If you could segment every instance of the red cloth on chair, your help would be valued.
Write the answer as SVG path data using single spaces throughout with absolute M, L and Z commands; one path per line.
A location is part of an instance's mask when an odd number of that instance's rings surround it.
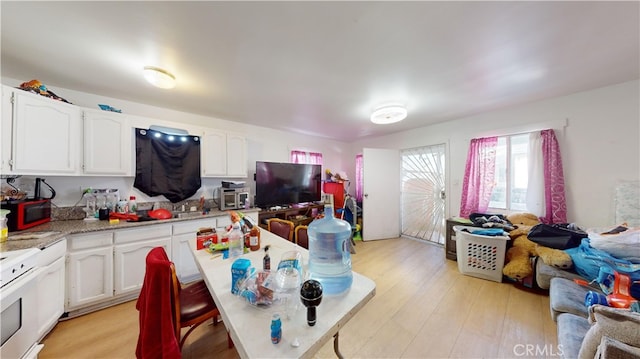
M 172 317 L 172 283 L 170 262 L 163 247 L 156 247 L 150 251 L 146 258 L 146 270 L 143 285 L 136 306 L 139 312 L 139 322 L 140 328 L 136 351 L 136 358 L 181 358 L 181 353 Z

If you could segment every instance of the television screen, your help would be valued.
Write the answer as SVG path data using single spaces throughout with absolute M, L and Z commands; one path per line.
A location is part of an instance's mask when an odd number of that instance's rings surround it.
M 255 204 L 257 207 L 264 208 L 281 205 L 286 205 L 317 201 L 321 200 L 321 165 L 268 162 L 256 161 L 256 191 Z

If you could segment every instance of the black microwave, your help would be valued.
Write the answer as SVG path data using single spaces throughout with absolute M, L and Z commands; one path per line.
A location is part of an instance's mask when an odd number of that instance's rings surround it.
M 23 200 L 3 201 L 1 205 L 1 209 L 7 209 L 11 212 L 6 216 L 8 229 L 9 232 L 23 230 L 42 224 L 49 222 L 51 219 L 51 202 L 48 198 L 43 200 Z

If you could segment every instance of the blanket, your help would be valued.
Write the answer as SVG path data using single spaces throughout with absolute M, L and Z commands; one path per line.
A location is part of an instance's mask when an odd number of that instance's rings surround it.
M 139 313 L 139 324 L 140 328 L 136 351 L 136 358 L 159 358 L 166 359 L 181 358 L 181 353 L 175 331 L 172 316 L 171 271 L 170 262 L 163 247 L 157 247 L 150 251 L 146 259 L 146 270 L 142 288 L 136 306 Z

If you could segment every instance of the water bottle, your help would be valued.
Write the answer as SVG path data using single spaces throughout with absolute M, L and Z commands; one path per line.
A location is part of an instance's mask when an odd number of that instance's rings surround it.
M 310 223 L 308 228 L 309 244 L 309 269 L 310 279 L 315 279 L 321 283 L 325 295 L 339 294 L 347 290 L 352 285 L 352 274 L 351 255 L 349 247 L 349 243 L 351 232 L 351 227 L 349 223 L 343 220 L 334 217 L 333 205 L 326 205 L 324 211 L 325 217 L 321 219 L 317 219 Z
M 229 258 L 236 258 L 242 255 L 244 250 L 244 235 L 241 229 L 239 222 L 234 222 L 232 226 L 232 230 L 230 232 L 228 236 L 229 250 Z

